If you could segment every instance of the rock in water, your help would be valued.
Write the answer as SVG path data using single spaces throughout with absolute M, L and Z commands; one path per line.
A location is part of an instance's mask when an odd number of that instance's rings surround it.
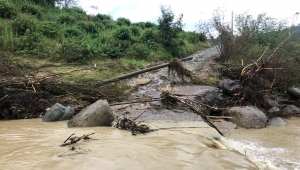
M 298 88 L 288 88 L 287 92 L 293 96 L 299 99 L 300 99 L 300 89 Z
M 245 128 L 262 128 L 266 127 L 267 123 L 267 119 L 264 113 L 256 107 L 254 106 L 242 106 L 238 107 L 233 107 L 229 109 L 226 113 L 229 117 L 230 116 L 234 118 L 228 120 L 232 122 L 234 123 L 238 126 Z
M 65 120 L 70 120 L 73 116 L 75 112 L 75 110 L 71 107 L 70 106 L 66 107 L 60 104 L 61 103 L 57 103 L 54 105 L 43 115 L 42 120 L 45 122 L 51 122 Z
M 68 127 L 83 127 L 102 126 L 110 126 L 114 119 L 114 116 L 110 107 L 107 101 L 105 100 L 99 100 L 87 107 L 71 119 L 68 123 Z
M 287 107 L 283 109 L 283 113 L 285 116 L 289 116 L 293 115 L 300 114 L 300 108 L 297 107 L 293 105 L 287 105 Z
M 283 120 L 283 119 L 279 117 L 276 117 L 272 119 L 268 124 L 270 126 L 284 126 L 288 123 L 287 122 Z

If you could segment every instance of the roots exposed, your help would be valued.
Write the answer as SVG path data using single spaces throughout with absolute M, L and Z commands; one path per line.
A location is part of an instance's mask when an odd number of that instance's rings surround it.
M 131 120 L 127 117 L 118 117 L 116 121 L 113 125 L 112 127 L 124 130 L 127 130 L 131 131 L 132 135 L 134 135 L 146 133 L 153 131 L 151 130 L 150 129 L 148 125 L 142 124 L 138 125 L 134 120 Z

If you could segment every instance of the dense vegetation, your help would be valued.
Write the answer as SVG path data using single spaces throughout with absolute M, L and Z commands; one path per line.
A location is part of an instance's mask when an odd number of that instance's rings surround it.
M 300 42 L 299 29 L 300 25 L 287 25 L 287 22 L 270 17 L 266 14 L 259 14 L 256 19 L 253 15 L 247 13 L 238 15 L 235 18 L 235 26 L 233 29 L 231 23 L 225 23 L 222 19 L 222 12 L 216 11 L 210 22 L 200 22 L 199 27 L 202 31 L 207 33 L 218 47 L 220 54 L 219 61 L 225 66 L 219 70 L 223 77 L 239 80 L 242 85 L 242 89 L 241 92 L 235 95 L 239 97 L 237 101 L 241 102 L 249 100 L 254 104 L 261 104 L 262 95 L 265 93 L 274 92 L 285 92 L 288 87 L 295 86 L 299 86 L 300 78 Z M 294 19 L 298 14 L 296 12 Z M 295 20 L 291 22 L 295 24 Z
M 57 61 L 65 61 L 69 63 L 87 63 L 93 60 L 118 59 L 125 58 L 135 60 L 156 61 L 168 59 L 181 56 L 198 51 L 208 46 L 205 35 L 197 32 L 187 32 L 183 30 L 182 15 L 176 21 L 174 15 L 170 8 L 161 6 L 162 15 L 158 20 L 158 24 L 147 22 L 132 23 L 128 18 L 120 18 L 113 20 L 111 16 L 105 14 L 89 15 L 81 8 L 65 0 L 0 0 L 0 51 L 11 51 L 18 55 L 27 54 L 47 58 Z

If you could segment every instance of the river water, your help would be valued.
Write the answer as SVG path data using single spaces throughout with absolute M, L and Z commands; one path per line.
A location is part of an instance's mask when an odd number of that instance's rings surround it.
M 71 128 L 67 128 L 66 121 L 47 123 L 42 122 L 41 119 L 0 121 L 0 127 L 1 131 L 0 138 L 0 161 L 1 169 L 13 170 L 16 169 L 70 169 L 74 170 L 85 169 L 150 169 L 234 169 L 296 169 L 300 167 L 300 119 L 287 120 L 289 124 L 285 127 L 269 127 L 264 129 L 254 130 L 239 129 L 225 132 L 226 140 L 234 149 L 240 152 L 228 149 L 220 149 L 209 147 L 203 140 L 204 134 L 208 134 L 214 135 L 214 133 L 208 132 L 214 129 L 203 126 L 204 122 L 182 122 L 176 123 L 181 127 L 197 127 L 197 124 L 202 124 L 199 128 L 180 128 L 160 130 L 144 135 L 132 136 L 129 132 L 108 127 Z M 87 151 L 76 149 L 82 152 L 68 151 L 69 147 L 58 147 L 70 134 L 74 133 L 78 136 L 95 132 L 92 136 L 95 140 L 82 141 L 79 147 Z M 162 122 L 159 124 L 168 127 L 173 127 L 174 123 L 166 122 Z

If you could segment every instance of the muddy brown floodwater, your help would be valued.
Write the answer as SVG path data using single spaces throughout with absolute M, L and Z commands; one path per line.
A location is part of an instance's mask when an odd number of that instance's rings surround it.
M 238 129 L 231 131 L 226 134 L 228 141 L 234 148 L 242 153 L 246 153 L 247 157 L 249 157 L 260 169 L 291 170 L 296 170 L 300 169 L 300 118 L 287 119 L 288 125 L 283 127 L 269 127 L 261 129 Z
M 150 169 L 229 169 L 258 169 L 256 165 L 262 169 L 295 169 L 299 168 L 300 145 L 299 141 L 300 127 L 300 119 L 287 120 L 289 124 L 285 127 L 275 127 L 256 130 L 250 130 L 240 129 L 226 132 L 226 140 L 235 150 L 239 150 L 243 154 L 229 149 L 218 149 L 209 147 L 203 142 L 204 134 L 213 136 L 216 132 L 209 132 L 213 129 L 207 127 L 204 122 L 199 121 L 191 122 L 159 122 L 155 124 L 158 126 L 171 127 L 175 126 L 186 127 L 194 127 L 199 126 L 199 128 L 185 128 L 162 130 L 157 131 L 144 135 L 132 136 L 129 132 L 108 127 L 72 128 L 67 128 L 66 121 L 49 123 L 45 123 L 38 119 L 25 120 L 1 121 L 0 126 L 1 131 L 0 138 L 0 159 L 1 169 L 7 169 L 11 170 L 18 169 L 70 169 L 74 170 L 85 169 Z M 84 141 L 80 144 L 80 148 L 92 150 L 84 154 L 79 154 L 75 152 L 68 153 L 63 157 L 58 157 L 58 155 L 68 150 L 68 147 L 58 147 L 70 134 L 74 133 L 79 136 L 93 132 L 96 133 L 92 137 L 100 140 L 94 140 Z M 247 158 L 243 155 L 246 149 Z
M 130 132 L 106 127 L 76 128 L 67 128 L 66 122 L 43 123 L 40 119 L 33 119 L 29 120 L 4 121 L 0 123 L 1 134 L 0 135 L 0 148 L 1 152 L 0 159 L 1 169 L 13 170 L 22 169 L 41 169 L 45 170 L 50 169 L 64 170 L 65 169 L 80 170 L 85 169 L 94 170 L 123 169 L 173 169 L 240 169 L 256 169 L 252 162 L 242 155 L 234 151 L 211 148 L 206 146 L 200 141 L 203 136 L 203 132 L 207 133 L 213 128 L 207 128 L 207 124 L 201 128 L 191 128 L 167 130 L 161 130 L 144 135 L 132 136 Z M 96 132 L 92 137 L 100 140 L 83 141 L 80 145 L 81 148 L 92 150 L 84 154 L 78 154 L 74 153 L 63 157 L 56 156 L 68 150 L 68 147 L 64 148 L 58 147 L 70 134 L 75 133 L 79 136 L 87 133 Z M 197 124 L 203 124 L 203 122 L 183 122 L 181 126 L 194 126 Z M 165 127 L 172 126 L 175 123 L 161 122 Z

